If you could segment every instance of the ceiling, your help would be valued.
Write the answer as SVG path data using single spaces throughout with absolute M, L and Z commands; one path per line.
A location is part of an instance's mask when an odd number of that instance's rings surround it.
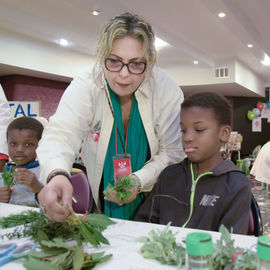
M 270 86 L 270 66 L 265 66 L 260 63 L 266 53 L 270 56 L 270 0 L 169 0 L 165 1 L 149 0 L 25 0 L 0 0 L 0 76 L 12 74 L 22 74 L 69 81 L 73 74 L 59 69 L 64 62 L 69 71 L 80 66 L 83 61 L 90 62 L 94 59 L 98 33 L 102 25 L 110 18 L 127 11 L 135 13 L 146 19 L 152 26 L 158 37 L 168 42 L 170 46 L 159 50 L 157 64 L 173 76 L 185 92 L 201 90 L 217 91 L 228 96 L 261 96 L 265 93 L 264 88 Z M 221 67 L 229 67 L 229 78 L 216 78 L 214 70 Z M 54 42 L 60 38 L 65 38 L 72 43 L 69 47 L 61 48 Z M 97 8 L 100 12 L 100 16 L 93 16 L 90 12 Z M 223 10 L 227 16 L 221 19 L 216 15 Z M 56 62 L 48 63 L 42 58 L 46 54 L 47 59 L 55 59 Z M 65 62 L 69 58 L 72 64 L 68 66 Z M 248 43 L 253 44 L 253 48 L 247 48 Z M 197 65 L 192 64 L 194 60 L 199 61 Z M 22 50 L 19 54 L 19 45 Z

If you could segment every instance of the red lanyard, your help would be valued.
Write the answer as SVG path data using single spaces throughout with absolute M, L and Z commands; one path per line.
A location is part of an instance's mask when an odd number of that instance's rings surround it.
M 116 156 L 126 156 L 127 141 L 128 133 L 128 128 L 127 126 L 127 131 L 125 141 L 125 147 L 123 144 L 124 150 L 124 154 L 118 154 L 117 147 L 117 136 L 118 132 L 116 122 L 115 123 L 115 138 L 116 152 Z M 122 141 L 121 135 L 119 134 L 121 141 Z M 128 125 L 129 127 L 129 123 L 128 121 Z

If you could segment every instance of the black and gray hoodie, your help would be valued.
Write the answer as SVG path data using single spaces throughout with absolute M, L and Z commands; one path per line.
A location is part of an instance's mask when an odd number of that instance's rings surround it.
M 218 231 L 221 224 L 225 225 L 231 232 L 241 234 L 247 234 L 249 217 L 251 202 L 251 187 L 250 182 L 243 172 L 229 160 L 224 161 L 211 171 L 207 172 L 195 177 L 195 172 L 196 164 L 190 162 L 187 158 L 180 163 L 172 165 L 164 169 L 160 175 L 157 183 L 137 213 L 135 220 L 164 224 L 171 222 L 171 226 L 176 226 L 200 229 L 205 230 Z

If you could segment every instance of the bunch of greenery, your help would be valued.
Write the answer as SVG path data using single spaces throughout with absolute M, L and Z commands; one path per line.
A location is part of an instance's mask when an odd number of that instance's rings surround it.
M 141 237 L 136 240 L 139 242 L 145 243 L 140 250 L 144 258 L 153 259 L 162 262 L 160 263 L 171 265 L 171 264 L 175 265 L 180 269 L 184 265 L 185 261 L 185 248 L 182 246 L 176 243 L 175 235 L 169 230 L 170 222 L 163 231 L 157 230 L 157 232 L 153 231 L 149 232 L 149 237 Z M 240 248 L 236 248 L 234 245 L 234 241 L 231 236 L 228 230 L 222 225 L 220 228 L 221 236 L 219 240 L 214 243 L 214 248 L 212 264 L 213 270 L 231 270 L 235 269 L 240 270 L 256 270 L 256 255 L 254 252 Z
M 123 201 L 127 201 L 131 198 L 132 194 L 131 195 L 130 189 L 136 186 L 138 186 L 138 184 L 132 177 L 128 176 L 124 176 L 124 177 L 120 179 L 121 180 L 113 184 L 109 184 L 105 190 L 104 193 L 105 196 L 108 197 L 110 196 L 111 192 L 116 191 L 116 199 Z
M 86 216 L 77 216 L 73 214 L 70 214 L 65 222 L 56 222 L 49 220 L 46 216 L 41 213 L 32 210 L 30 211 L 26 211 L 16 215 L 11 215 L 0 219 L 0 224 L 2 228 L 17 227 L 10 233 L 4 235 L 10 239 L 24 237 L 29 237 L 36 242 L 39 242 L 38 236 L 39 236 L 41 232 L 46 235 L 49 240 L 51 240 L 56 237 L 59 237 L 65 240 L 72 239 L 82 242 L 88 242 L 97 247 L 100 243 L 109 244 L 108 240 L 102 235 L 102 231 L 115 222 L 104 215 L 98 214 L 90 214 Z
M 137 242 L 145 243 L 140 250 L 144 258 L 157 260 L 163 264 L 176 265 L 179 269 L 185 262 L 185 248 L 179 244 L 176 243 L 175 235 L 169 230 L 170 222 L 162 231 L 158 230 L 156 231 L 152 230 L 149 234 L 149 237 L 141 237 L 136 239 Z
M 233 269 L 242 270 L 256 270 L 256 254 L 253 252 L 249 250 L 245 250 L 247 251 L 240 252 L 238 256 L 236 257 L 233 265 Z
M 230 234 L 228 230 L 222 225 L 220 228 L 221 235 L 220 239 L 216 241 L 214 245 L 213 260 L 213 265 L 214 269 L 221 269 L 228 270 L 232 269 L 231 262 L 232 255 L 239 251 L 234 246 L 234 240 L 232 239 Z
M 4 183 L 5 186 L 7 187 L 11 187 L 15 185 L 14 178 L 14 177 L 16 173 L 15 168 L 16 170 L 16 166 L 14 165 L 15 166 L 10 166 L 10 167 L 8 170 L 6 166 L 5 168 L 4 166 L 2 176 Z
M 67 270 L 72 269 L 76 270 L 83 269 L 92 269 L 95 265 L 99 263 L 104 262 L 110 259 L 112 255 L 108 255 L 104 256 L 104 252 L 91 254 L 88 254 L 83 251 L 83 248 L 81 244 L 71 245 L 64 241 L 60 238 L 55 238 L 52 240 L 47 239 L 46 235 L 39 234 L 40 243 L 41 251 L 33 251 L 28 255 L 24 264 L 24 267 L 29 270 L 34 270 L 38 269 L 43 270 L 51 269 L 58 270 Z
M 2 228 L 6 228 L 15 227 L 14 231 L 5 235 L 5 237 L 12 238 L 28 237 L 40 245 L 41 251 L 35 251 L 26 254 L 26 261 L 24 265 L 26 269 L 31 270 L 37 269 L 44 270 L 52 269 L 57 270 L 67 270 L 72 269 L 76 270 L 83 269 L 92 269 L 98 263 L 104 262 L 111 258 L 112 254 L 104 256 L 104 253 L 88 254 L 83 252 L 83 243 L 89 243 L 95 246 L 101 245 L 101 243 L 109 245 L 108 240 L 102 235 L 102 231 L 115 222 L 104 215 L 95 214 L 91 214 L 83 216 L 77 216 L 70 212 L 65 222 L 53 222 L 41 213 L 34 211 L 25 211 L 20 214 L 8 216 L 0 219 L 0 224 Z M 68 244 L 68 240 L 75 240 L 76 244 L 72 245 Z
M 221 236 L 219 240 L 214 243 L 213 262 L 213 268 L 216 270 L 230 270 L 234 269 L 241 270 L 256 270 L 256 254 L 250 250 L 246 250 L 242 248 L 236 248 L 234 245 L 234 241 L 231 237 L 231 235 L 227 229 L 222 225 L 220 228 Z

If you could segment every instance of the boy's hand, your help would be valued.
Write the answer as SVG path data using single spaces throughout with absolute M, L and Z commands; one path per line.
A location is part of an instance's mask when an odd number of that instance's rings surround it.
M 16 171 L 16 173 L 14 177 L 16 184 L 21 184 L 27 186 L 31 192 L 32 191 L 34 193 L 39 193 L 43 186 L 42 185 L 38 180 L 33 172 L 28 169 L 24 168 L 17 168 Z
M 12 191 L 15 188 L 5 187 L 0 187 L 0 202 L 5 203 L 9 203 Z

